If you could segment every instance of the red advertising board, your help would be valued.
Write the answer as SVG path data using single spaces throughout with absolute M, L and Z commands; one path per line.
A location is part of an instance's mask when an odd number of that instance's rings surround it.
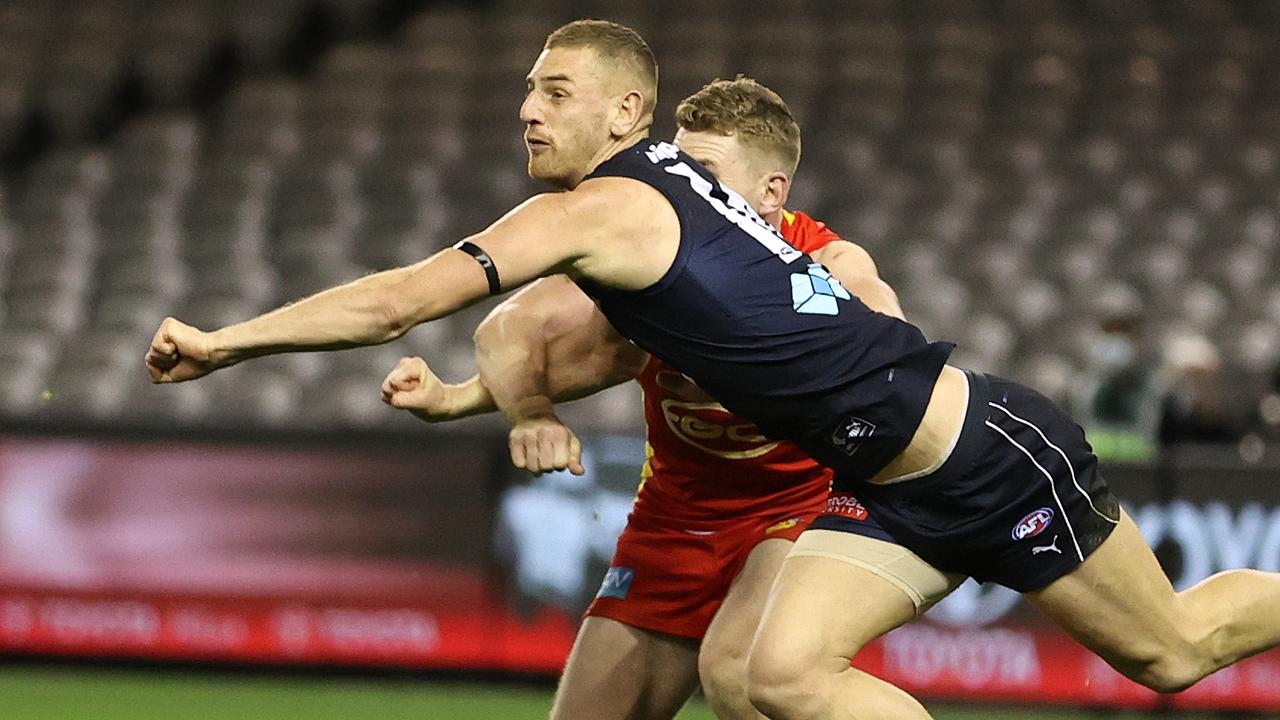
M 1255 657 L 1220 672 L 1178 695 L 1163 697 L 1127 679 L 1048 623 L 997 623 L 986 627 L 956 628 L 922 621 L 896 630 L 858 655 L 854 664 L 920 697 L 1036 704 L 1055 704 L 1144 708 L 1169 707 L 1197 709 L 1276 711 L 1280 706 L 1280 653 L 1274 652 Z
M 41 654 L 232 662 L 453 669 L 464 668 L 552 674 L 560 670 L 576 632 L 576 620 L 569 614 L 549 607 L 521 617 L 502 603 L 477 597 L 464 609 L 449 601 L 430 605 L 327 605 L 245 599 L 141 596 L 94 593 L 57 593 L 9 590 L 0 600 L 0 649 Z M 1218 673 L 1178 696 L 1164 698 L 1126 679 L 1057 630 L 1047 625 L 998 623 L 987 627 L 953 628 L 923 621 L 900 629 L 863 650 L 854 664 L 922 697 L 954 699 L 1126 707 L 1274 711 L 1280 707 L 1280 653 L 1265 654 Z M 465 579 L 441 577 L 437 581 L 475 585 Z
M 470 597 L 415 604 L 306 603 L 255 598 L 137 595 L 122 593 L 84 593 L 10 589 L 0 597 L 0 649 L 41 654 L 256 663 L 437 668 L 481 668 L 537 673 L 556 673 L 562 665 L 576 628 L 571 616 L 547 607 L 528 617 L 517 616 L 504 605 L 473 591 L 477 578 L 451 577 L 445 572 L 432 579 L 458 587 Z
M 593 594 L 629 505 L 635 454 L 644 450 L 634 438 L 589 441 L 588 477 L 550 476 L 516 482 L 490 438 L 455 437 L 435 445 L 145 443 L 0 437 L 0 652 L 256 663 L 558 672 L 573 640 L 580 610 Z M 1010 591 L 969 583 L 918 621 L 865 648 L 854 664 L 923 697 L 1103 706 L 1280 711 L 1280 652 L 1267 653 L 1220 672 L 1178 696 L 1161 697 L 1123 678 L 1066 636 Z M 1179 589 L 1226 567 L 1280 568 L 1280 488 L 1251 484 L 1250 475 L 1214 473 L 1215 483 L 1187 480 L 1193 489 L 1170 501 L 1154 490 L 1147 473 L 1110 473 L 1143 532 L 1158 546 Z

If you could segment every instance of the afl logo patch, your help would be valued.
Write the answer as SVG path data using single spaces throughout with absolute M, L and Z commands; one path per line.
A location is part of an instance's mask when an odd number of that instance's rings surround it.
M 1018 541 L 1037 536 L 1046 530 L 1052 522 L 1055 516 L 1054 511 L 1047 507 L 1042 507 L 1025 516 L 1014 527 L 1012 531 L 1013 540 Z

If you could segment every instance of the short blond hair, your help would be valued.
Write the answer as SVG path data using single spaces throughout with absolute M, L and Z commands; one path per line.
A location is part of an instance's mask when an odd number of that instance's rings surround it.
M 647 114 L 652 114 L 657 104 L 658 66 L 652 50 L 643 38 L 634 30 L 618 23 L 602 20 L 586 19 L 569 23 L 552 32 L 546 39 L 543 49 L 590 47 L 602 57 L 619 63 L 634 75 L 635 79 L 641 83 L 641 90 L 644 95 L 643 111 Z
M 787 105 L 777 93 L 750 77 L 739 75 L 732 80 L 716 79 L 682 101 L 676 109 L 676 123 L 682 129 L 689 132 L 708 132 L 737 136 L 741 142 L 773 155 L 781 162 L 788 175 L 794 175 L 801 156 L 801 135 L 799 126 Z

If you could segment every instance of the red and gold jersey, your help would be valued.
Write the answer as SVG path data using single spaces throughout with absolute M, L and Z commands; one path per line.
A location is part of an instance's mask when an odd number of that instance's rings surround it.
M 798 515 L 825 501 L 831 473 L 791 443 L 770 440 L 753 424 L 730 413 L 685 376 L 652 356 L 637 379 L 643 390 L 649 456 L 644 468 L 635 507 L 636 513 L 686 521 L 713 521 L 794 510 Z M 823 224 L 800 212 L 785 212 L 781 232 L 789 244 L 809 253 L 840 237 Z

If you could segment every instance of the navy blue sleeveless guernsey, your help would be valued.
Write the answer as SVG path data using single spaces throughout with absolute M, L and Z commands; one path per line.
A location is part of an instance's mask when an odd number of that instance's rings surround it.
M 590 177 L 636 178 L 660 191 L 674 208 L 681 227 L 680 245 L 672 266 L 658 282 L 641 291 L 621 291 L 582 279 L 578 283 L 620 333 L 690 377 L 732 412 L 758 424 L 770 438 L 793 441 L 820 462 L 837 470 L 845 480 L 859 480 L 873 476 L 906 447 L 920 423 L 935 383 L 954 345 L 928 342 L 915 326 L 869 309 L 807 255 L 790 246 L 733 191 L 721 186 L 705 169 L 673 145 L 645 140 L 602 163 Z

